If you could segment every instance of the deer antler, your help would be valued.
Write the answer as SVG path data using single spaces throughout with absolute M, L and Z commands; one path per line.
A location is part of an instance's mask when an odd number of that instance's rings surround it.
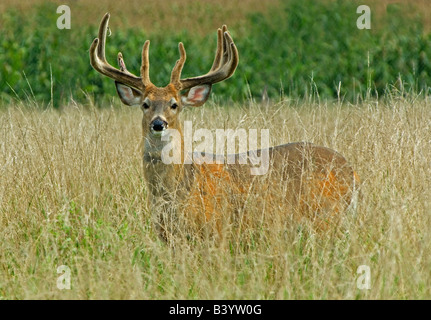
M 222 29 L 218 29 L 218 35 L 217 48 L 214 61 L 210 71 L 206 74 L 201 76 L 184 79 L 181 79 L 181 72 L 186 59 L 186 55 L 184 47 L 182 43 L 179 44 L 180 58 L 176 63 L 172 72 L 171 79 L 171 83 L 179 90 L 185 90 L 201 84 L 213 84 L 224 80 L 232 76 L 238 64 L 239 60 L 238 51 L 227 29 L 226 25 L 223 25 Z
M 98 36 L 92 43 L 90 49 L 90 62 L 94 69 L 102 74 L 111 78 L 119 82 L 143 91 L 151 82 L 149 78 L 149 64 L 148 57 L 149 41 L 147 40 L 144 45 L 142 54 L 141 77 L 138 77 L 129 72 L 126 68 L 121 51 L 118 55 L 118 63 L 121 69 L 119 70 L 109 64 L 106 59 L 105 54 L 106 33 L 110 16 L 107 12 L 100 23 Z
M 181 74 L 186 58 L 186 52 L 182 43 L 179 43 L 180 58 L 176 63 L 172 71 L 171 78 L 171 83 L 179 90 L 186 90 L 198 85 L 207 84 L 211 85 L 229 78 L 234 73 L 239 61 L 238 51 L 225 25 L 223 25 L 222 29 L 218 29 L 218 37 L 216 55 L 212 66 L 209 72 L 204 75 L 185 79 L 181 79 Z M 145 42 L 142 52 L 141 77 L 136 76 L 127 70 L 121 52 L 119 53 L 117 58 L 120 69 L 115 68 L 108 63 L 105 56 L 105 51 L 106 35 L 110 16 L 107 12 L 100 23 L 98 36 L 91 45 L 90 50 L 90 62 L 94 69 L 104 75 L 124 84 L 135 88 L 144 91 L 146 87 L 152 84 L 149 77 L 149 39 Z

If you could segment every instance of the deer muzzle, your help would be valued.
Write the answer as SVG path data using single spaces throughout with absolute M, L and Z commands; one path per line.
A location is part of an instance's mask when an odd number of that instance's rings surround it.
M 166 121 L 159 117 L 156 117 L 150 124 L 150 130 L 151 134 L 158 136 L 161 136 L 168 127 L 168 123 Z

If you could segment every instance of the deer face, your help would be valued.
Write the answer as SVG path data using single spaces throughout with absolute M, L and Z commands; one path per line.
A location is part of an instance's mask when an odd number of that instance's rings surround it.
M 150 81 L 149 72 L 149 39 L 144 43 L 142 54 L 142 62 L 139 78 L 127 70 L 122 54 L 118 54 L 117 61 L 120 69 L 115 68 L 106 61 L 105 52 L 106 35 L 110 16 L 106 13 L 100 24 L 98 37 L 94 39 L 90 49 L 90 64 L 99 72 L 115 80 L 116 87 L 120 98 L 124 104 L 140 106 L 143 111 L 143 132 L 145 136 L 161 136 L 167 128 L 179 129 L 179 120 L 178 116 L 183 107 L 190 106 L 198 107 L 204 104 L 209 96 L 212 84 L 222 81 L 233 75 L 238 64 L 239 59 L 237 49 L 225 25 L 217 31 L 217 48 L 213 64 L 209 72 L 201 76 L 181 79 L 181 74 L 186 58 L 186 52 L 181 41 L 178 46 L 180 55 L 172 71 L 170 83 L 165 87 L 157 87 Z
M 153 85 L 147 86 L 143 92 L 118 82 L 116 82 L 117 93 L 124 104 L 132 106 L 140 106 L 143 112 L 143 121 L 142 119 L 143 132 L 145 136 L 162 136 L 166 129 L 170 128 L 175 129 L 179 129 L 179 113 L 182 111 L 183 107 L 192 106 L 196 107 L 204 104 L 208 98 L 211 90 L 211 85 L 199 85 L 192 88 L 182 95 L 173 84 L 160 88 Z

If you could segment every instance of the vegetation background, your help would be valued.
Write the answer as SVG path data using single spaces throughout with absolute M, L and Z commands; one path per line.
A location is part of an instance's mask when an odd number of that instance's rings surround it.
M 98 25 L 104 13 L 108 11 L 112 14 L 110 25 L 112 34 L 107 41 L 107 58 L 115 65 L 117 51 L 123 52 L 129 69 L 138 72 L 140 64 L 140 51 L 145 39 L 151 39 L 151 77 L 156 84 L 163 85 L 167 83 L 172 66 L 178 57 L 177 42 L 184 41 L 188 54 L 188 60 L 184 72 L 185 77 L 206 73 L 211 65 L 215 49 L 217 28 L 224 24 L 228 24 L 241 54 L 238 75 L 229 82 L 219 84 L 215 93 L 223 99 L 244 100 L 260 97 L 264 87 L 270 96 L 277 99 L 285 94 L 292 97 L 305 97 L 317 89 L 320 96 L 326 98 L 342 97 L 354 102 L 368 93 L 381 97 L 389 85 L 401 82 L 418 91 L 423 90 L 430 81 L 431 65 L 430 7 L 427 1 L 346 1 L 279 0 L 213 1 L 126 1 L 120 6 L 118 1 L 102 0 L 92 4 L 88 1 L 62 1 L 71 7 L 72 29 L 59 31 L 56 27 L 58 1 L 25 0 L 16 2 L 1 1 L 0 75 L 1 101 L 8 102 L 16 98 L 28 98 L 57 107 L 71 99 L 82 103 L 91 94 L 99 103 L 103 97 L 111 97 L 116 93 L 111 81 L 98 75 L 88 63 L 88 48 L 97 34 Z M 356 8 L 361 4 L 368 4 L 372 11 L 372 29 L 368 31 L 356 28 Z
M 428 0 L 406 1 L 373 0 L 355 1 L 320 0 L 164 1 L 151 0 L 47 1 L 38 0 L 12 1 L 2 0 L 0 4 L 0 299 L 431 299 L 431 165 L 431 99 L 429 87 L 431 74 L 431 7 Z M 202 108 L 184 110 L 183 119 L 192 121 L 195 128 L 270 128 L 271 145 L 293 141 L 309 141 L 336 149 L 350 161 L 361 178 L 361 196 L 357 210 L 345 214 L 339 224 L 317 234 L 306 222 L 292 223 L 288 218 L 280 224 L 240 234 L 234 229 L 222 244 L 206 240 L 191 246 L 185 243 L 174 252 L 159 240 L 151 222 L 151 214 L 145 206 L 146 190 L 142 178 L 140 109 L 121 106 L 111 80 L 101 76 L 89 64 L 88 49 L 97 32 L 99 22 L 106 11 L 111 13 L 110 27 L 113 33 L 107 40 L 107 58 L 113 65 L 118 51 L 123 52 L 129 70 L 139 72 L 141 47 L 146 39 L 151 39 L 151 79 L 158 85 L 166 84 L 178 54 L 177 43 L 183 40 L 188 54 L 184 75 L 193 76 L 207 72 L 212 63 L 216 42 L 216 28 L 227 23 L 239 49 L 241 61 L 234 77 L 214 87 L 212 99 Z M 369 5 L 372 13 L 372 30 L 358 30 L 356 7 L 363 4 Z M 72 29 L 57 30 L 57 6 L 68 4 L 72 12 Z M 71 290 L 58 290 L 58 266 L 70 267 Z M 360 265 L 370 266 L 371 274 L 369 290 L 358 287 Z M 270 203 L 263 215 L 278 211 L 277 203 Z M 271 101 L 260 101 L 265 87 Z M 253 215 L 253 200 L 247 210 Z

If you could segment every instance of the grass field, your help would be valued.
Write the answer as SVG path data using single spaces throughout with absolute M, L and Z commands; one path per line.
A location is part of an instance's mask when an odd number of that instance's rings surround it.
M 371 5 L 373 26 L 370 32 L 356 29 L 356 2 L 324 0 L 165 1 L 147 0 L 143 9 L 141 1 L 102 0 L 95 2 L 86 1 L 4 0 L 0 5 L 0 299 L 431 299 L 431 165 L 431 128 L 430 53 L 431 7 L 426 0 L 367 0 L 360 3 Z M 123 106 L 115 96 L 114 84 L 90 68 L 87 49 L 96 35 L 101 16 L 108 10 L 111 14 L 112 35 L 107 41 L 107 58 L 114 65 L 116 53 L 122 50 L 130 70 L 139 71 L 141 47 L 146 38 L 151 38 L 151 76 L 159 86 L 167 81 L 174 62 L 178 57 L 177 42 L 185 41 L 188 57 L 184 72 L 188 76 L 203 74 L 211 66 L 215 44 L 215 28 L 228 23 L 240 52 L 240 63 L 234 77 L 214 87 L 214 94 L 203 108 L 184 109 L 182 120 L 193 120 L 193 128 L 224 129 L 270 129 L 270 145 L 299 141 L 308 141 L 337 150 L 347 158 L 361 179 L 358 207 L 345 213 L 339 223 L 317 233 L 306 221 L 292 222 L 288 211 L 283 223 L 264 226 L 238 237 L 236 228 L 228 230 L 224 241 L 179 242 L 174 251 L 159 239 L 146 204 L 147 192 L 143 181 L 141 109 Z M 56 6 L 69 4 L 72 11 L 72 30 L 59 30 L 56 26 Z M 359 266 L 368 266 L 371 273 L 369 290 L 358 288 Z M 70 271 L 71 288 L 60 290 L 57 283 L 66 272 L 57 269 L 63 265 Z M 273 211 L 281 211 L 277 203 L 270 203 L 264 212 L 249 210 L 249 214 L 270 216 Z M 259 103 L 263 89 L 268 88 L 270 103 Z
M 174 252 L 159 240 L 151 224 L 151 215 L 145 207 L 146 193 L 142 179 L 140 110 L 121 106 L 115 101 L 110 108 L 99 109 L 89 105 L 70 105 L 61 110 L 40 110 L 21 105 L 12 106 L 0 112 L 0 271 L 0 299 L 313 299 L 431 299 L 430 189 L 431 185 L 429 159 L 431 152 L 431 101 L 429 97 L 396 94 L 386 96 L 385 101 L 370 100 L 357 105 L 286 100 L 265 106 L 259 104 L 222 106 L 211 103 L 203 108 L 184 111 L 183 119 L 193 121 L 194 126 L 206 128 L 270 128 L 271 144 L 277 144 L 289 141 L 310 141 L 334 148 L 346 156 L 361 177 L 361 196 L 357 212 L 346 212 L 339 226 L 333 226 L 323 233 L 316 233 L 304 225 L 294 223 L 263 230 L 249 246 L 231 242 L 216 243 L 203 241 L 190 247 L 185 243 Z M 371 271 L 371 289 L 363 290 L 357 289 L 357 267 L 367 264 Z M 71 290 L 57 289 L 57 268 L 62 265 L 69 267 L 71 274 Z

